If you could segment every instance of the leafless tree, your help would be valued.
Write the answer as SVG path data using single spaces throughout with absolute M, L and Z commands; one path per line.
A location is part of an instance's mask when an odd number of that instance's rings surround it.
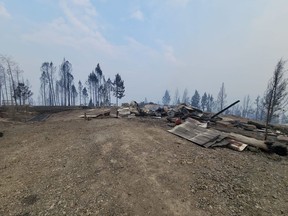
M 61 105 L 62 105 L 60 98 L 61 98 L 61 85 L 59 80 L 57 80 L 55 86 L 56 84 L 55 89 L 55 97 L 56 105 L 60 106 Z
M 248 95 L 244 97 L 242 109 L 242 117 L 246 118 L 246 116 L 247 118 L 249 114 L 253 113 L 252 106 L 250 98 L 250 96 Z
M 102 70 L 99 64 L 100 63 L 98 63 L 95 69 L 95 73 L 97 77 L 98 82 L 96 82 L 96 95 L 97 99 L 96 100 L 95 105 L 99 106 L 101 102 L 101 98 L 99 97 L 101 97 L 99 89 L 100 89 L 100 87 L 102 84 L 101 79 L 102 81 L 103 74 Z
M 68 106 L 70 106 L 72 94 L 70 93 L 72 92 L 71 89 L 73 83 L 72 82 L 74 78 L 72 74 L 72 64 L 68 61 L 64 59 L 60 67 L 60 77 L 61 91 L 63 96 L 64 94 L 64 104 L 61 104 L 65 106 L 66 106 L 68 101 Z M 62 102 L 63 101 L 63 97 L 61 97 Z
M 47 86 L 46 88 L 48 82 L 46 70 L 42 68 L 44 67 L 42 65 L 41 69 L 42 71 L 40 79 L 41 84 L 40 89 L 40 91 L 42 99 L 42 105 L 46 106 L 47 100 L 46 94 L 46 90 Z
M 54 85 L 55 80 L 54 75 L 56 70 L 56 66 L 53 65 L 53 61 L 52 63 L 51 61 L 48 67 L 48 72 L 47 76 L 48 76 L 49 87 L 49 91 L 50 105 L 55 106 L 56 104 L 56 99 Z
M 189 102 L 188 91 L 186 87 L 183 93 L 182 99 L 182 103 L 188 104 Z
M 218 94 L 217 103 L 218 108 L 219 112 L 221 109 L 222 111 L 224 107 L 226 103 L 226 101 L 227 95 L 226 95 L 224 83 L 222 83 L 222 85 Z
M 24 71 L 19 67 L 20 66 L 16 64 L 14 70 L 15 77 L 18 84 L 19 83 L 23 81 L 22 79 L 21 81 L 21 75 Z
M 180 102 L 180 99 L 178 87 L 175 92 L 174 97 L 173 104 L 176 105 Z
M 5 99 L 5 95 L 6 95 L 6 101 L 8 97 L 7 85 L 6 80 L 6 76 L 5 67 L 4 69 L 3 65 L 0 64 L 0 105 L 2 105 L 2 101 Z M 6 94 L 4 95 L 4 90 Z
M 108 104 L 110 107 L 111 103 L 111 93 L 113 90 L 113 84 L 111 80 L 109 79 L 111 78 L 108 78 L 106 86 L 108 94 Z M 147 98 L 145 98 L 146 100 L 147 102 Z
M 268 125 L 277 112 L 281 110 L 287 103 L 287 80 L 284 76 L 285 70 L 284 66 L 286 62 L 285 60 L 280 59 L 276 66 L 274 71 L 273 76 L 268 83 L 267 88 L 264 94 L 264 105 L 266 109 L 266 127 L 265 140 L 267 140 L 267 133 Z
M 79 105 L 82 105 L 82 95 L 83 85 L 81 81 L 79 79 L 78 86 L 79 100 Z
M 258 120 L 260 115 L 260 111 L 261 101 L 260 96 L 258 95 L 255 100 L 255 102 L 254 102 L 256 106 L 255 111 L 255 119 Z
M 12 105 L 17 105 L 17 101 L 15 97 L 13 97 L 14 93 L 16 89 L 16 86 L 14 73 L 17 66 L 16 62 L 13 61 L 11 57 L 6 56 L 2 55 L 0 55 L 0 59 L 4 66 L 5 67 L 6 65 L 6 72 L 8 76 L 8 80 L 10 92 L 10 98 Z M 6 78 L 5 76 L 5 80 L 6 82 Z M 7 99 L 8 101 L 8 97 L 7 95 Z
M 76 104 L 76 99 L 78 95 L 78 93 L 74 84 L 71 86 L 71 103 L 74 107 Z

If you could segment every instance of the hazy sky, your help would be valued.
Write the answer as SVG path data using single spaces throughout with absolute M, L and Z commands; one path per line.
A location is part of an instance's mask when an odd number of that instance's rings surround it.
M 186 87 L 191 98 L 196 88 L 202 96 L 204 91 L 212 93 L 216 97 L 222 82 L 225 83 L 228 102 L 241 99 L 249 93 L 254 101 L 255 95 L 262 94 L 273 71 L 277 62 L 281 57 L 288 59 L 288 0 L 144 0 L 18 0 L 0 0 L 0 53 L 12 56 L 24 71 L 24 75 L 31 82 L 34 93 L 37 97 L 39 88 L 40 66 L 45 61 L 53 61 L 55 65 L 60 65 L 64 57 L 72 63 L 75 80 L 84 82 L 89 74 L 99 62 L 105 76 L 113 78 L 119 72 L 125 82 L 126 88 L 126 97 L 121 101 L 129 101 L 133 99 L 140 101 L 146 97 L 150 101 L 162 101 L 162 96 L 167 88 L 173 96 L 177 86 L 181 94 Z

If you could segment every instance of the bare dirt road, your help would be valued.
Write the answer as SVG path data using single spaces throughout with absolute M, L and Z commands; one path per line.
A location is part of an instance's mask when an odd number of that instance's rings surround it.
M 25 123 L 0 122 L 0 131 L 4 132 L 4 136 L 0 138 L 0 215 L 30 216 L 35 215 L 196 215 L 287 215 L 288 209 L 288 158 L 256 152 L 238 152 L 223 148 L 206 149 L 168 133 L 165 120 L 154 119 L 118 119 L 112 118 L 85 120 L 78 118 L 80 111 L 68 111 L 51 115 L 46 121 Z

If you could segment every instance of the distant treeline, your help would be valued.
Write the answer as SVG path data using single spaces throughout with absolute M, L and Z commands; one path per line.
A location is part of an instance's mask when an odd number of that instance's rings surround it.
M 274 123 L 288 123 L 287 109 L 288 99 L 287 85 L 288 81 L 285 75 L 286 70 L 285 65 L 286 61 L 280 59 L 277 64 L 274 71 L 272 76 L 269 81 L 266 89 L 263 96 L 258 95 L 253 102 L 248 94 L 244 97 L 241 104 L 237 104 L 226 111 L 225 114 L 229 114 L 257 120 L 261 121 L 265 121 L 266 125 L 271 122 Z M 189 104 L 193 106 L 201 109 L 208 112 L 217 112 L 223 109 L 229 105 L 226 100 L 227 96 L 224 83 L 221 84 L 220 90 L 215 101 L 213 95 L 205 92 L 201 97 L 197 89 L 191 97 L 191 99 L 188 95 L 188 91 L 186 88 L 181 99 L 178 89 L 176 89 L 173 100 L 168 90 L 165 90 L 164 95 L 162 98 L 162 102 L 164 105 L 184 103 Z
M 64 59 L 62 63 L 59 68 L 59 74 L 58 79 L 55 74 L 57 70 L 55 65 L 51 62 L 44 62 L 40 68 L 41 74 L 40 80 L 41 84 L 40 89 L 40 104 L 46 106 L 63 106 L 88 105 L 92 107 L 97 106 L 111 106 L 111 93 L 115 96 L 118 104 L 118 100 L 125 96 L 124 95 L 125 89 L 124 82 L 119 74 L 116 74 L 115 78 L 112 82 L 110 78 L 106 79 L 99 64 L 97 64 L 96 68 L 89 74 L 87 79 L 83 84 L 80 79 L 76 85 L 74 82 L 74 77 L 72 73 L 72 65 L 69 61 Z
M 81 105 L 94 107 L 95 106 L 111 106 L 111 96 L 116 97 L 116 102 L 118 106 L 118 100 L 125 96 L 124 94 L 125 90 L 124 82 L 118 72 L 115 76 L 114 80 L 106 79 L 98 63 L 96 67 L 90 74 L 88 72 L 87 80 L 75 82 L 72 70 L 72 64 L 64 58 L 58 70 L 53 62 L 45 62 L 40 65 L 40 89 L 37 103 L 33 100 L 32 95 L 33 95 L 29 81 L 23 77 L 24 72 L 14 60 L 10 57 L 0 54 L 0 106 L 5 105 L 31 105 L 56 106 L 70 106 Z

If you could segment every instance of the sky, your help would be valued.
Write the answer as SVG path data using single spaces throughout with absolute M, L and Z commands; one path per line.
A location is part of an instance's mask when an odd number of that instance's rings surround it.
M 186 87 L 190 97 L 198 90 L 201 96 L 205 92 L 213 94 L 215 99 L 224 81 L 227 97 L 227 102 L 231 103 L 249 94 L 253 101 L 257 95 L 262 95 L 273 72 L 277 63 L 281 58 L 288 59 L 288 0 L 141 0 L 31 0 L 27 1 L 19 0 L 0 0 L 0 54 L 4 54 L 12 57 L 24 71 L 24 77 L 30 81 L 35 99 L 38 95 L 40 84 L 40 67 L 43 62 L 51 61 L 56 65 L 60 65 L 64 58 L 72 63 L 75 85 L 80 80 L 85 83 L 89 74 L 99 63 L 105 76 L 114 79 L 117 72 L 121 75 L 126 88 L 125 97 L 120 101 L 127 102 L 132 100 L 143 101 L 145 97 L 150 101 L 161 102 L 166 88 L 170 92 L 172 99 L 177 87 L 181 95 Z

